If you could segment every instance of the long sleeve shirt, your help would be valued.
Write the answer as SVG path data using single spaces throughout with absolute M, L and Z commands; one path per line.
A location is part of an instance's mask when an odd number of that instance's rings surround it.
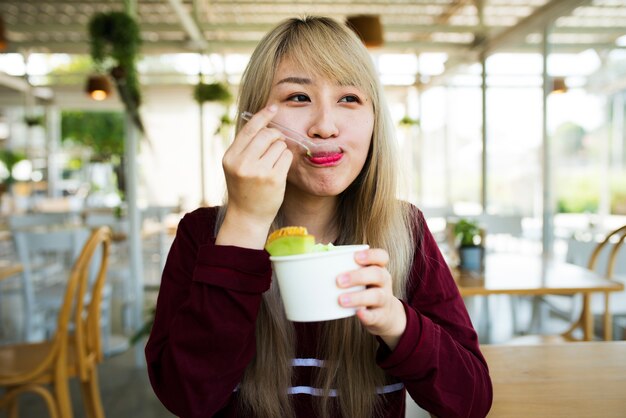
M 238 385 L 247 366 L 254 357 L 256 348 L 255 324 L 263 293 L 269 289 L 272 273 L 268 252 L 231 246 L 215 245 L 215 227 L 217 208 L 202 208 L 186 215 L 181 221 L 164 269 L 152 332 L 145 350 L 150 381 L 157 396 L 170 411 L 182 418 L 238 417 Z M 403 302 L 407 319 L 406 329 L 393 352 L 380 339 L 376 362 L 396 382 L 376 389 L 385 399 L 384 418 L 399 418 L 405 415 L 405 390 L 424 409 L 439 417 L 484 417 L 492 404 L 492 388 L 487 366 L 461 296 L 421 212 L 415 211 L 421 229 L 407 286 L 407 296 Z M 287 389 L 291 397 L 297 417 L 314 418 L 313 398 L 320 395 L 320 389 L 312 386 L 312 367 L 324 367 L 315 350 L 320 323 L 295 323 L 297 346 L 292 365 L 294 373 L 293 386 Z

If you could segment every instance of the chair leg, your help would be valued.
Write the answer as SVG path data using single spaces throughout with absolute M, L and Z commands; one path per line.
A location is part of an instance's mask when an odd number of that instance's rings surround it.
M 17 398 L 13 398 L 8 404 L 8 417 L 11 418 L 19 418 L 19 401 Z
M 47 407 L 50 418 L 57 418 L 58 416 L 57 410 L 57 406 L 55 401 L 48 389 L 38 385 L 28 385 L 23 391 L 30 391 L 37 394 L 41 396 Z
M 0 408 L 7 406 L 9 418 L 19 418 L 19 397 L 22 393 L 31 392 L 40 396 L 44 402 L 47 408 L 49 414 L 49 418 L 58 418 L 56 402 L 48 389 L 40 385 L 32 384 L 29 384 L 17 387 L 13 389 L 9 389 L 0 400 Z
M 88 418 L 105 418 L 101 399 L 98 378 L 97 368 L 95 366 L 89 374 L 89 377 L 87 381 L 81 382 L 81 391 L 83 396 L 83 400 L 86 410 L 86 414 Z
M 69 383 L 67 379 L 62 379 L 64 380 L 59 380 L 55 383 L 54 388 L 57 400 L 58 400 L 59 411 L 61 418 L 73 418 L 73 413 L 71 399 L 69 388 Z

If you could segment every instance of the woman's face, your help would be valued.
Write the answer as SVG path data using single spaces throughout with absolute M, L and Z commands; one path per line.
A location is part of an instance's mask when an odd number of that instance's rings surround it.
M 268 104 L 278 104 L 278 110 L 274 121 L 300 133 L 315 143 L 325 142 L 334 144 L 337 151 L 307 156 L 306 150 L 293 142 L 287 141 L 288 146 L 295 155 L 288 176 L 288 190 L 294 188 L 302 192 L 316 196 L 336 196 L 345 190 L 355 179 L 363 168 L 368 152 L 373 132 L 374 116 L 371 99 L 365 92 L 354 86 L 341 86 L 327 79 L 312 75 L 297 67 L 288 59 L 284 59 L 279 66 L 273 80 Z

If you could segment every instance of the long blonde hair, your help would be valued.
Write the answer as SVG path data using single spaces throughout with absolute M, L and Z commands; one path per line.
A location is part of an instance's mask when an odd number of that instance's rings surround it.
M 372 100 L 375 118 L 373 134 L 367 159 L 361 172 L 355 180 L 339 197 L 336 220 L 340 231 L 338 244 L 368 243 L 371 247 L 385 249 L 390 255 L 389 270 L 393 278 L 393 289 L 396 296 L 403 299 L 415 246 L 409 205 L 396 199 L 396 154 L 393 127 L 384 99 L 382 89 L 368 52 L 357 37 L 343 25 L 331 19 L 322 17 L 305 17 L 284 21 L 265 36 L 255 50 L 243 75 L 238 104 L 239 115 L 243 111 L 256 112 L 266 105 L 275 72 L 283 59 L 288 58 L 298 66 L 324 78 L 335 81 L 342 85 L 354 85 L 365 91 Z M 344 417 L 367 417 L 379 415 L 382 406 L 375 389 L 388 381 L 385 375 L 375 362 L 375 352 L 378 344 L 373 336 L 367 332 L 356 318 L 325 322 L 318 346 L 319 359 L 325 359 L 325 365 L 318 374 L 317 383 L 325 393 L 317 405 L 320 417 L 330 414 L 329 392 L 332 387 L 337 390 L 340 411 Z M 256 326 L 256 356 L 248 366 L 240 385 L 240 400 L 245 416 L 273 417 L 294 415 L 287 393 L 292 377 L 291 361 L 294 356 L 294 332 L 292 323 L 286 319 L 275 283 L 264 295 Z M 280 210 L 272 228 L 280 227 L 282 218 Z M 218 226 L 226 210 L 224 205 L 218 219 Z M 237 131 L 242 127 L 242 120 L 238 119 Z

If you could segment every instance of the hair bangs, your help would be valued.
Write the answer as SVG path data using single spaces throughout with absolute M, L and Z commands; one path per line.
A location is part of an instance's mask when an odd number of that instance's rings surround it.
M 356 36 L 336 29 L 337 23 L 329 20 L 304 18 L 291 28 L 288 35 L 278 50 L 277 62 L 288 59 L 306 73 L 333 81 L 342 86 L 354 86 L 364 91 L 372 98 L 375 93 L 375 86 L 371 85 L 369 75 L 373 71 L 373 67 L 369 67 L 366 63 L 371 61 L 365 49 Z M 368 57 L 364 61 L 363 53 Z

